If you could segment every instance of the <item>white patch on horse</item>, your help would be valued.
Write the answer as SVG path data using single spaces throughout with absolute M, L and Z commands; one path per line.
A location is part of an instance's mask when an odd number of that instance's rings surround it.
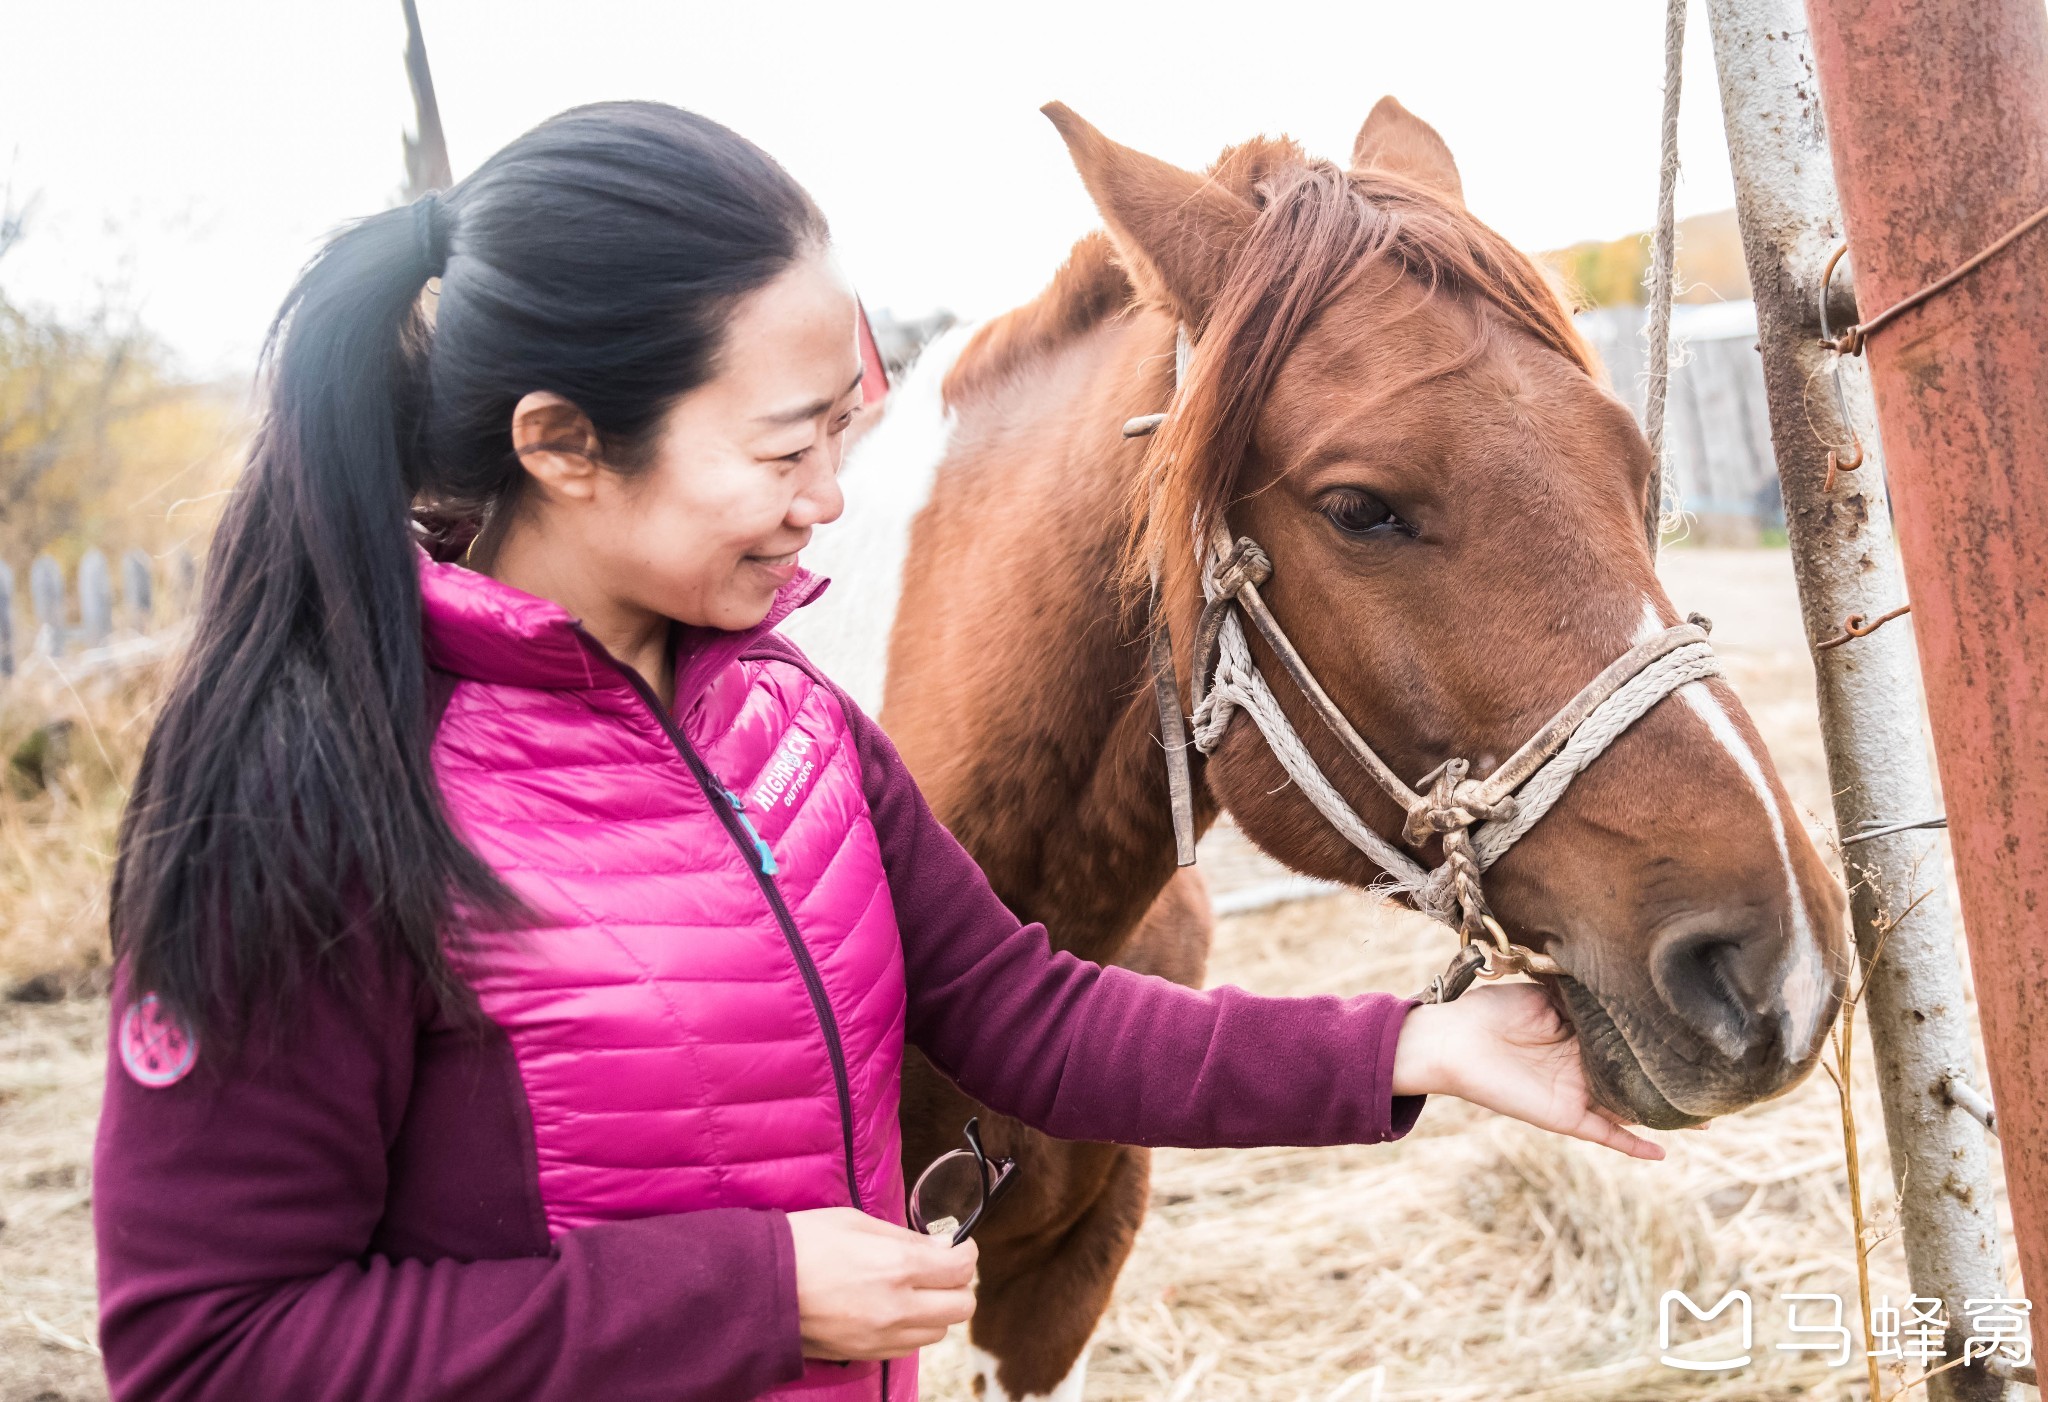
M 1654 601 L 1645 599 L 1643 605 L 1643 612 L 1635 632 L 1629 641 L 1631 646 L 1639 645 L 1665 630 L 1666 626 Z
M 1824 956 L 1818 939 L 1811 925 L 1792 864 L 1783 813 L 1756 754 L 1709 686 L 1703 681 L 1685 684 L 1675 693 L 1704 720 L 1710 733 L 1727 750 L 1759 799 L 1769 821 L 1784 871 L 1794 934 L 1779 984 L 1785 1011 L 1785 1055 L 1801 1059 L 1821 1030 L 1819 1022 L 1826 1005 Z M 1668 627 L 1654 601 L 1644 600 L 1643 616 L 1631 641 L 1640 644 Z
M 927 502 L 949 445 L 954 421 L 942 402 L 941 383 L 974 329 L 964 326 L 952 329 L 926 347 L 884 403 L 882 418 L 849 450 L 840 472 L 846 506 L 838 520 L 818 528 L 801 558 L 804 567 L 833 581 L 820 599 L 790 615 L 779 627 L 865 710 L 872 713 L 881 705 L 889 641 L 900 597 L 911 523 Z
M 1046 1394 L 1028 1394 L 1016 1399 L 1011 1398 L 995 1379 L 998 1360 L 991 1354 L 970 1343 L 969 1354 L 980 1389 L 974 1394 L 983 1402 L 1031 1402 L 1042 1397 L 1047 1402 L 1082 1402 L 1088 1351 L 1086 1346 L 1069 1372 Z

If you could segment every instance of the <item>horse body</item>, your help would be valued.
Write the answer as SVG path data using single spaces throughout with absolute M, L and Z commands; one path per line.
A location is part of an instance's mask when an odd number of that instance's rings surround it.
M 1200 587 L 1195 527 L 1224 517 L 1272 555 L 1265 598 L 1337 704 L 1398 773 L 1415 777 L 1456 756 L 1484 775 L 1635 640 L 1678 622 L 1644 543 L 1649 451 L 1535 268 L 1464 211 L 1454 165 L 1434 132 L 1388 100 L 1366 122 L 1349 172 L 1308 160 L 1290 142 L 1252 141 L 1196 176 L 1114 145 L 1061 108 L 1050 109 L 1110 229 L 1083 240 L 1043 296 L 947 347 L 941 433 L 923 432 L 939 459 L 910 529 L 879 714 L 936 811 L 980 862 L 1007 905 L 1074 953 L 1198 984 L 1210 934 L 1206 897 L 1194 871 L 1178 872 L 1147 659 L 1152 625 L 1170 627 L 1186 705 Z M 1576 1029 L 1594 1091 L 1617 1113 L 1655 1125 L 1691 1124 L 1780 1092 L 1810 1068 L 1843 992 L 1843 898 L 1813 849 L 1732 690 L 1716 679 L 1690 683 L 1639 719 L 1487 876 L 1487 896 L 1508 931 L 1567 970 L 1542 982 Z M 976 1344 L 985 1396 L 1078 1395 L 1084 1351 L 1144 1212 L 1145 1151 L 1060 1143 L 983 1113 L 990 1150 L 1019 1158 L 1019 1189 L 983 1227 Z M 1304 800 L 1252 725 L 1234 722 L 1194 769 L 1198 828 L 1226 807 L 1252 840 L 1299 871 L 1365 886 L 1380 873 Z M 973 1105 L 915 1057 L 905 1065 L 904 1154 L 910 1172 L 950 1146 Z M 1302 742 L 1356 811 L 1385 836 L 1400 833 L 1403 814 L 1363 777 L 1294 691 L 1275 686 Z M 865 471 L 922 472 L 877 454 L 899 401 L 849 464 L 849 498 L 863 497 Z M 1123 439 L 1123 422 L 1173 406 L 1152 446 Z M 821 616 L 798 641 L 825 648 L 853 633 Z M 1197 347 L 1189 382 L 1176 383 L 1174 344 L 1184 326 Z
M 1142 646 L 1143 619 L 1123 611 L 1114 578 L 1126 482 L 1100 469 L 1100 454 L 1120 441 L 1121 405 L 1170 393 L 1173 324 L 1156 314 L 1092 327 L 1054 376 L 994 388 L 1004 413 L 971 390 L 996 364 L 984 339 L 958 381 L 951 376 L 974 329 L 957 329 L 929 346 L 844 464 L 848 511 L 805 550 L 806 565 L 835 579 L 827 593 L 783 627 L 864 705 L 875 706 L 928 799 L 1021 919 L 1044 921 L 1058 948 L 1199 987 L 1213 921 L 1199 870 L 1177 871 Z M 1150 1166 L 1146 1149 L 1052 1140 L 969 1100 L 910 1049 L 904 1087 L 905 1175 L 952 1148 L 967 1117 L 979 1114 L 990 1151 L 1018 1158 L 1018 1185 L 977 1233 L 983 1259 L 974 1343 L 984 1368 L 983 1396 L 1080 1398 L 1082 1355 L 1143 1217 Z M 1089 244 L 1072 265 L 1128 294 L 1103 245 Z M 994 333 L 1016 349 L 1016 325 L 994 324 Z M 1214 820 L 1216 805 L 1198 798 L 1201 826 Z M 1015 472 L 1020 457 L 1045 470 Z

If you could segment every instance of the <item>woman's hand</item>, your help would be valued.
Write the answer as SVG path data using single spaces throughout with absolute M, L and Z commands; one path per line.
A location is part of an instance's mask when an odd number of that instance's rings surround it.
M 975 1307 L 971 1284 L 979 1252 L 971 1238 L 960 1245 L 891 1225 L 853 1208 L 826 1208 L 788 1213 L 794 1245 L 802 1342 L 805 1356 L 836 1360 L 870 1360 L 900 1357 L 940 1340 L 951 1325 L 969 1319 Z
M 1591 1098 L 1576 1040 L 1542 989 L 1530 983 L 1476 986 L 1451 1003 L 1416 1007 L 1409 1012 L 1397 1042 L 1393 1082 L 1395 1095 L 1446 1093 L 1546 1130 L 1593 1142 L 1642 1159 L 1662 1160 L 1663 1148 L 1624 1129 Z

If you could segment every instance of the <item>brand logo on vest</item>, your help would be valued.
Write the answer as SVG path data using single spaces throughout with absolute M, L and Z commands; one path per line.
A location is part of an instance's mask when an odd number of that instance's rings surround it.
M 777 804 L 793 808 L 808 787 L 816 772 L 816 761 L 813 755 L 817 741 L 798 729 L 791 729 L 780 743 L 748 796 L 750 802 L 760 809 L 773 809 Z
M 137 1083 L 150 1088 L 166 1088 L 184 1078 L 195 1064 L 198 1046 L 196 1037 L 161 1004 L 156 994 L 148 994 L 130 1007 L 122 1018 L 118 1034 L 119 1053 L 124 1068 Z

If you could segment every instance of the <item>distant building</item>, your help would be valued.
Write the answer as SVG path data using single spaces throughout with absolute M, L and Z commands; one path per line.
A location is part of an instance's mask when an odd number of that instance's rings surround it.
M 1667 400 L 1666 437 L 1669 486 L 1690 523 L 1689 539 L 1702 544 L 1751 545 L 1784 527 L 1784 513 L 1771 441 L 1754 303 L 1746 300 L 1673 307 L 1674 355 Z M 1579 313 L 1577 324 L 1605 367 L 1617 392 L 1641 420 L 1645 401 L 1646 307 L 1617 305 Z

